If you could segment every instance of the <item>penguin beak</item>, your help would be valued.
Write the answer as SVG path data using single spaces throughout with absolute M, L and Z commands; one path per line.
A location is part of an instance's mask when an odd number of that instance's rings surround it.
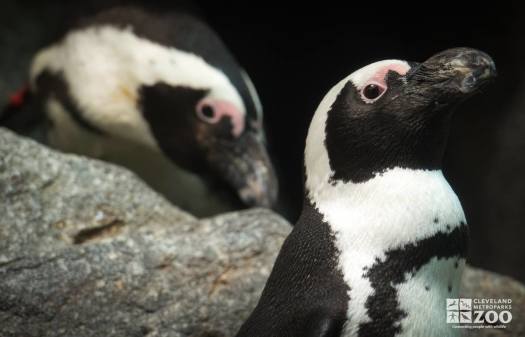
M 455 97 L 459 99 L 468 97 L 472 94 L 477 92 L 494 79 L 497 73 L 495 65 L 490 56 L 483 52 L 469 48 L 456 48 L 443 51 L 433 56 L 424 62 L 413 67 L 406 76 L 407 81 L 414 90 L 425 91 L 433 96 L 437 103 L 444 101 L 458 101 L 449 99 Z
M 209 152 L 208 157 L 208 163 L 218 176 L 222 177 L 227 183 L 235 189 L 242 202 L 248 206 L 266 207 L 270 208 L 276 201 L 278 190 L 278 185 L 275 173 L 262 139 L 255 131 L 246 130 L 235 142 L 225 141 L 220 141 L 214 145 L 214 150 Z

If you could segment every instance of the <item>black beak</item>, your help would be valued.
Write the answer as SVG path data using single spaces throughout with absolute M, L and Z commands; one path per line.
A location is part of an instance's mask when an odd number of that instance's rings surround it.
M 455 48 L 444 51 L 433 56 L 424 62 L 412 68 L 407 75 L 407 82 L 417 84 L 411 87 L 422 89 L 420 88 L 426 88 L 436 94 L 438 99 L 446 97 L 448 102 L 452 98 L 465 98 L 478 91 L 495 78 L 497 74 L 495 65 L 490 56 L 481 51 L 469 48 Z
M 250 131 L 245 131 L 235 142 L 223 141 L 214 144 L 214 150 L 209 152 L 208 159 L 208 163 L 212 169 L 230 185 L 235 189 L 239 197 L 247 206 L 270 207 L 274 204 L 277 198 L 278 186 L 276 175 L 263 142 L 256 132 Z

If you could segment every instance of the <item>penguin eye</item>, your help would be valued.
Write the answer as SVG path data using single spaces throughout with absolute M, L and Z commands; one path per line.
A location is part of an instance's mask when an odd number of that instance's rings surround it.
M 380 97 L 386 91 L 385 87 L 379 84 L 375 83 L 370 83 L 363 88 L 361 92 L 361 95 L 363 99 L 366 103 L 372 103 Z
M 202 120 L 209 123 L 213 123 L 216 122 L 216 114 L 215 110 L 212 105 L 207 104 L 203 104 L 197 107 L 197 116 Z

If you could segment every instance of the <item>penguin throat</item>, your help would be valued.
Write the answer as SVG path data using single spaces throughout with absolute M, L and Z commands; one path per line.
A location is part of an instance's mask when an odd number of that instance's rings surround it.
M 325 146 L 329 160 L 330 169 L 334 172 L 330 179 L 333 184 L 338 181 L 359 183 L 366 181 L 396 167 L 413 169 L 440 170 L 449 128 L 449 121 L 448 114 L 438 114 L 428 115 L 401 122 L 396 115 L 383 114 L 371 119 L 365 118 L 350 118 L 346 116 L 342 116 L 337 112 L 333 111 L 327 115 L 325 138 Z

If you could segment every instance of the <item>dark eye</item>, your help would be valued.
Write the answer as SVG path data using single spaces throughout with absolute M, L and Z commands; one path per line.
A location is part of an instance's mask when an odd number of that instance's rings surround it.
M 211 123 L 215 121 L 216 114 L 215 110 L 213 106 L 208 104 L 203 104 L 197 107 L 197 114 L 201 120 Z
M 363 97 L 369 100 L 373 100 L 377 98 L 383 93 L 384 89 L 378 85 L 374 84 L 368 84 L 363 90 Z
M 207 118 L 211 118 L 210 119 L 214 117 L 214 108 L 209 105 L 204 105 L 201 110 L 202 115 Z

